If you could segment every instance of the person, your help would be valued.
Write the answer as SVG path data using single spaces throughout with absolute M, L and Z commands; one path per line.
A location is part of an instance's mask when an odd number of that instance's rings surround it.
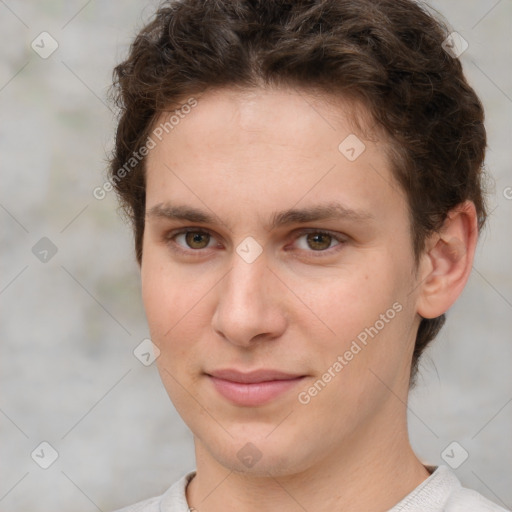
M 158 370 L 174 406 L 193 434 L 197 470 L 185 474 L 161 495 L 127 507 L 123 511 L 341 511 L 497 511 L 505 510 L 462 484 L 448 465 L 430 465 L 416 457 L 409 440 L 406 415 L 409 390 L 414 387 L 420 355 L 444 325 L 446 312 L 459 297 L 469 277 L 479 235 L 486 221 L 483 161 L 486 147 L 483 106 L 465 77 L 454 47 L 456 39 L 426 5 L 410 0 L 183 0 L 161 3 L 154 17 L 133 40 L 127 59 L 114 68 L 113 98 L 120 110 L 115 145 L 109 166 L 109 181 L 133 225 L 136 257 L 141 269 L 142 296 Z

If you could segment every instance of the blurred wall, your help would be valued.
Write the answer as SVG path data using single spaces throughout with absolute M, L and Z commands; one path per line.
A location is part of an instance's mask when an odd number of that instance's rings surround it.
M 139 270 L 134 260 L 131 231 L 117 214 L 114 192 L 101 201 L 92 196 L 94 188 L 103 184 L 105 177 L 105 156 L 112 143 L 114 117 L 105 99 L 114 65 L 123 58 L 134 35 L 151 14 L 157 2 L 116 2 L 103 0 L 41 1 L 1 0 L 0 5 L 0 159 L 1 177 L 0 200 L 1 244 L 0 298 L 2 306 L 0 333 L 2 343 L 0 413 L 0 510 L 13 512 L 58 510 L 107 511 L 160 493 L 184 473 L 195 468 L 192 437 L 166 395 L 154 365 L 145 367 L 132 352 L 149 335 L 140 296 Z M 470 455 L 455 471 L 463 483 L 504 506 L 512 507 L 512 378 L 511 374 L 512 280 L 510 257 L 512 250 L 512 173 L 511 169 L 512 55 L 509 37 L 512 29 L 512 3 L 507 0 L 455 0 L 431 2 L 470 45 L 461 58 L 468 78 L 486 107 L 489 144 L 486 166 L 492 175 L 489 225 L 480 242 L 471 278 L 463 294 L 449 312 L 447 326 L 424 358 L 417 388 L 411 396 L 409 420 L 412 444 L 422 460 L 431 464 L 446 464 L 446 447 L 460 457 L 463 449 Z

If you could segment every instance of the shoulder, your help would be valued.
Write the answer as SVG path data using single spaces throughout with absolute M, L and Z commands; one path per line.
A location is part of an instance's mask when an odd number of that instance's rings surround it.
M 132 505 L 119 509 L 113 512 L 160 512 L 164 510 L 176 512 L 188 512 L 188 505 L 186 499 L 186 487 L 188 483 L 195 475 L 195 471 L 191 471 L 180 478 L 164 493 L 162 495 L 150 498 Z
M 137 503 L 123 508 L 113 512 L 160 512 L 160 504 L 163 496 L 157 496 Z
M 455 473 L 447 466 L 426 466 L 431 475 L 399 503 L 388 512 L 470 512 L 507 512 L 507 510 L 489 500 L 475 490 L 463 487 Z
M 489 500 L 475 490 L 469 489 L 461 486 L 452 492 L 446 504 L 445 509 L 446 512 L 465 512 L 469 511 L 480 512 L 506 512 L 506 509 Z
M 448 483 L 449 490 L 444 508 L 444 512 L 465 512 L 469 511 L 476 512 L 508 512 L 504 508 L 491 501 L 475 490 L 463 486 L 458 478 L 452 470 L 446 466 L 440 466 L 437 470 L 443 480 Z

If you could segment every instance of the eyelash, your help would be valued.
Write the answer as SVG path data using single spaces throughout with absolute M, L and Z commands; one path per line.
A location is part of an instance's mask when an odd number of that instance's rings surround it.
M 165 235 L 166 244 L 174 251 L 186 255 L 193 255 L 193 257 L 201 257 L 207 248 L 201 249 L 192 249 L 186 250 L 173 240 L 180 234 L 185 234 L 190 232 L 194 233 L 207 234 L 214 238 L 213 233 L 207 229 L 199 228 L 183 228 L 181 229 L 172 231 Z M 306 251 L 313 257 L 321 257 L 327 254 L 330 255 L 340 250 L 347 241 L 346 237 L 334 232 L 311 228 L 301 230 L 295 235 L 294 242 L 306 234 L 313 234 L 328 235 L 339 243 L 333 247 L 323 250 L 316 251 L 312 250 Z

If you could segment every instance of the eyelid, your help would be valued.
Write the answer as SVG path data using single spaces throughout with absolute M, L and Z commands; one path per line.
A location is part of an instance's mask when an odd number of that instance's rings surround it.
M 299 250 L 306 252 L 314 257 L 320 257 L 323 255 L 330 255 L 335 252 L 348 241 L 348 236 L 341 233 L 319 228 L 299 228 L 293 232 L 291 236 L 294 242 L 301 237 L 309 233 L 320 234 L 325 234 L 330 236 L 339 243 L 338 244 L 330 248 L 321 251 L 307 250 Z M 197 256 L 201 256 L 204 251 L 209 248 L 199 249 L 187 249 L 175 243 L 173 239 L 180 234 L 185 234 L 188 232 L 208 233 L 212 238 L 216 238 L 214 232 L 206 228 L 190 226 L 176 229 L 169 232 L 164 235 L 164 239 L 168 244 L 172 243 L 174 245 L 173 250 L 187 255 L 194 254 Z
M 324 250 L 319 251 L 309 250 L 303 250 L 313 257 L 329 256 L 339 251 L 348 240 L 347 236 L 340 233 L 331 231 L 326 229 L 316 228 L 300 228 L 294 232 L 293 242 L 295 241 L 304 235 L 312 233 L 317 234 L 323 234 L 328 235 L 338 242 L 338 244 L 334 246 Z
M 174 241 L 174 238 L 181 234 L 185 234 L 189 232 L 193 232 L 204 233 L 209 234 L 212 238 L 216 238 L 216 236 L 213 232 L 206 228 L 191 226 L 193 227 L 185 227 L 176 229 L 168 232 L 164 234 L 163 238 L 167 245 L 173 245 L 172 250 L 186 255 L 202 256 L 202 253 L 208 248 L 195 250 L 193 249 L 187 249 L 181 246 Z

